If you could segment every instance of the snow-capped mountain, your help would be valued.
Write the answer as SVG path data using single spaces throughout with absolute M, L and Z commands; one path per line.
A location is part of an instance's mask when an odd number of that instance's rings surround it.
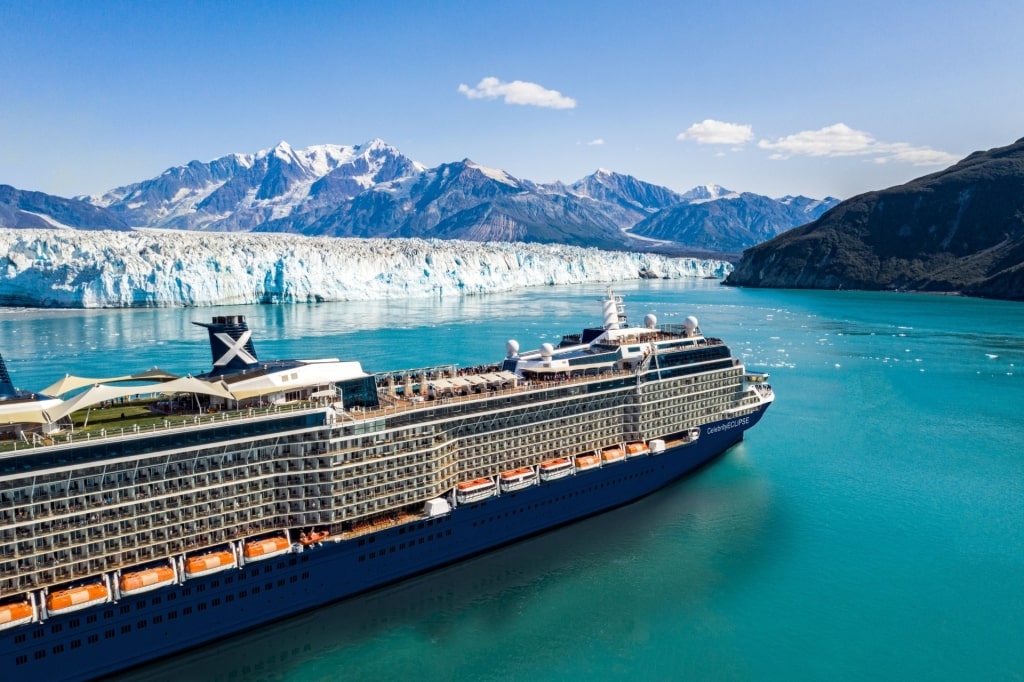
M 337 239 L 281 234 L 228 234 L 148 230 L 125 232 L 62 230 L 0 230 L 0 251 L 7 254 L 0 284 L 0 306 L 103 307 L 152 307 L 357 300 L 475 294 L 529 286 L 618 281 L 642 278 L 725 277 L 733 267 L 722 260 L 682 258 L 555 245 L 408 239 Z
M 638 180 L 632 176 L 620 174 L 604 169 L 598 171 L 572 184 L 569 189 L 578 196 L 591 198 L 597 201 L 620 206 L 631 214 L 634 222 L 663 209 L 686 201 L 686 197 L 667 188 Z
M 156 178 L 115 189 L 99 197 L 80 197 L 86 202 L 109 209 L 133 226 L 218 231 L 250 231 L 266 222 L 286 218 L 297 212 L 314 212 L 348 200 L 371 187 L 420 172 L 424 169 L 379 139 L 358 146 L 318 145 L 297 151 L 285 142 L 254 154 L 231 154 L 206 163 L 195 161 L 168 170 Z
M 682 201 L 676 203 L 689 203 L 693 204 L 717 200 L 725 198 L 735 198 L 740 194 L 716 184 L 707 184 L 695 187 L 681 195 Z
M 100 196 L 80 197 L 80 205 L 93 210 L 94 226 L 125 226 L 227 232 L 278 232 L 345 237 L 406 237 L 556 243 L 612 249 L 682 253 L 711 250 L 730 254 L 815 218 L 836 201 L 789 197 L 778 200 L 706 184 L 682 194 L 604 168 L 570 185 L 561 183 L 539 184 L 466 159 L 428 169 L 378 139 L 361 145 L 349 146 L 326 144 L 296 150 L 286 143 L 252 154 L 232 154 L 204 163 L 196 161 L 169 169 L 155 178 L 112 190 Z M 25 225 L 67 224 L 50 215 L 18 219 Z M 11 223 L 0 212 L 0 226 Z
M 443 164 L 402 179 L 377 185 L 324 213 L 297 212 L 287 218 L 267 222 L 256 229 L 261 232 L 297 232 L 309 235 L 403 237 L 559 243 L 622 249 L 625 241 L 620 232 L 620 223 L 608 214 L 605 206 L 555 185 L 544 186 L 514 177 L 504 171 L 485 167 L 466 159 L 459 162 Z
M 837 203 L 838 199 L 830 198 L 819 200 L 789 196 L 777 199 L 751 193 L 736 193 L 717 186 L 706 186 L 687 193 L 697 198 L 660 211 L 630 228 L 630 234 L 672 242 L 684 243 L 699 249 L 722 254 L 736 254 L 795 227 L 813 221 Z
M 0 185 L 0 227 L 21 228 L 49 228 L 95 230 L 129 230 L 129 226 L 115 216 L 104 210 L 72 199 L 63 198 L 39 192 L 20 190 L 8 185 Z

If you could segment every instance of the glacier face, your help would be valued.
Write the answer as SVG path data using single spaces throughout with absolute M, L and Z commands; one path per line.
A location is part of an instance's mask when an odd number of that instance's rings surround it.
M 640 278 L 725 277 L 732 269 L 731 263 L 710 259 L 676 258 L 644 253 L 615 252 L 563 245 L 411 239 L 344 239 L 278 234 L 201 233 L 176 231 L 90 232 L 24 229 L 0 231 L 0 252 L 6 253 L 0 274 L 0 305 L 80 308 L 205 306 L 256 303 L 334 301 L 475 294 L 530 286 L 630 280 Z

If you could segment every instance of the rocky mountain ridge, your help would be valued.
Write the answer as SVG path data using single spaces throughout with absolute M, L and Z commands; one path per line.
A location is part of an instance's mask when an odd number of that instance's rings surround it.
M 838 289 L 911 290 L 1024 300 L 1024 138 L 1010 145 L 974 153 L 949 168 L 888 189 L 865 193 L 838 204 L 814 222 L 790 231 L 746 251 L 726 283 L 744 286 Z

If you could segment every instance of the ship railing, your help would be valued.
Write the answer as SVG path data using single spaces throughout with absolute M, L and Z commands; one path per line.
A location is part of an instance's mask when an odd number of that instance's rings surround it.
M 208 528 L 187 535 L 176 535 L 167 539 L 135 543 L 112 550 L 100 550 L 85 554 L 81 559 L 66 561 L 42 554 L 26 554 L 19 556 L 22 565 L 13 571 L 0 571 L 0 578 L 17 578 L 20 584 L 14 587 L 13 591 L 21 591 L 54 585 L 72 579 L 87 578 L 99 573 L 138 566 L 149 562 L 179 555 L 186 552 L 198 551 L 233 541 L 272 531 L 287 529 L 291 526 L 285 519 L 270 517 L 266 519 L 248 521 L 245 526 L 233 526 L 218 528 Z M 103 561 L 103 566 L 80 569 L 76 565 L 88 561 Z
M 93 427 L 53 434 L 45 439 L 19 445 L 18 441 L 0 441 L 0 454 L 39 449 L 67 448 L 90 442 L 125 440 L 183 429 L 192 429 L 203 426 L 214 426 L 226 423 L 240 423 L 261 421 L 268 416 L 320 412 L 329 409 L 317 403 L 299 402 L 266 407 L 229 410 L 195 415 L 183 419 L 178 416 L 172 417 L 156 414 L 151 417 L 140 418 L 131 423 L 123 422 L 113 426 Z
M 442 406 L 467 402 L 476 402 L 483 398 L 488 398 L 517 395 L 534 390 L 585 384 L 617 377 L 633 376 L 635 372 L 631 371 L 613 370 L 600 375 L 578 376 L 565 375 L 546 380 L 519 379 L 515 385 L 507 384 L 497 387 L 487 388 L 480 392 L 452 393 L 445 393 L 434 398 L 418 395 L 408 398 L 388 395 L 385 388 L 377 391 L 382 403 L 377 407 L 363 409 L 355 414 L 366 418 L 384 416 L 437 406 Z

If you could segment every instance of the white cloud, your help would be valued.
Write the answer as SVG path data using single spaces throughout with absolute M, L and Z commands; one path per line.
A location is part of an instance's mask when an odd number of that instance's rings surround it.
M 840 122 L 817 130 L 803 131 L 774 140 L 762 140 L 757 143 L 759 147 L 773 152 L 770 159 L 786 159 L 795 155 L 823 157 L 872 156 L 875 163 L 883 164 L 892 162 L 923 166 L 949 165 L 957 161 L 958 157 L 952 154 L 927 147 L 916 147 L 904 142 L 890 143 L 880 142 L 867 132 L 855 130 Z
M 494 77 L 485 77 L 474 88 L 464 84 L 460 84 L 457 91 L 470 99 L 494 99 L 502 97 L 506 103 L 560 109 L 571 109 L 576 107 L 576 101 L 569 97 L 563 96 L 559 91 L 547 89 L 535 83 L 521 81 L 503 82 Z
M 589 146 L 600 146 L 605 144 L 605 140 L 602 138 L 597 138 L 593 140 L 590 140 L 592 141 L 585 143 Z
M 916 166 L 946 166 L 951 165 L 959 161 L 960 157 L 950 153 L 925 147 L 914 147 L 906 143 L 893 143 L 888 146 L 887 154 L 873 159 L 877 163 L 883 164 L 888 162 L 907 163 Z
M 706 119 L 703 121 L 692 125 L 685 131 L 677 135 L 677 140 L 693 140 L 700 144 L 715 144 L 738 145 L 753 139 L 752 126 L 725 122 L 712 119 Z

